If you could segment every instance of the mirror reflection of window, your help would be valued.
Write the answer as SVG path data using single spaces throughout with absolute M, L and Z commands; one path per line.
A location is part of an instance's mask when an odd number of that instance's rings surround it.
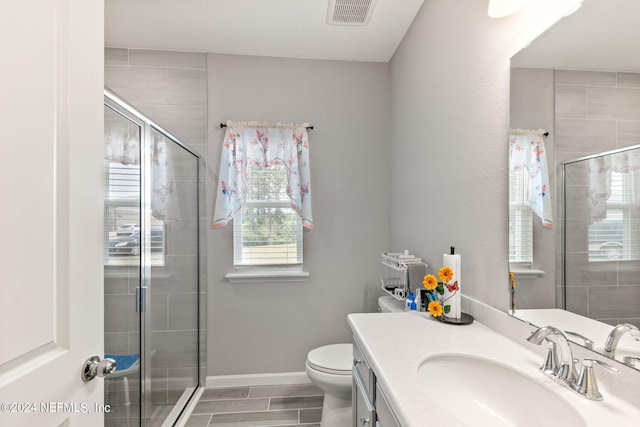
M 140 205 L 140 165 L 125 165 L 120 163 L 107 161 L 105 167 L 105 242 L 104 265 L 138 265 L 141 252 Z M 164 265 L 165 241 L 164 221 L 151 217 L 151 257 L 152 265 Z
M 610 179 L 610 195 L 606 202 L 605 217 L 590 224 L 588 228 L 588 253 L 590 262 L 621 260 L 635 260 L 640 259 L 640 245 L 636 242 L 640 241 L 640 206 L 637 193 L 639 176 L 638 171 L 634 170 L 626 173 L 611 172 Z
M 142 237 L 141 232 L 141 177 L 140 156 L 142 133 L 140 124 L 132 121 L 109 107 L 104 108 L 105 136 L 104 161 L 104 211 L 105 219 L 103 265 L 117 266 L 132 265 L 139 265 L 140 261 Z M 151 260 L 152 266 L 162 266 L 165 262 L 165 224 L 163 220 L 152 216 L 150 227 L 150 240 Z
M 521 169 L 516 171 L 510 171 L 509 176 L 509 263 L 512 269 L 515 267 L 530 267 L 533 262 L 533 214 L 530 206 L 529 187 L 529 175 L 527 169 Z

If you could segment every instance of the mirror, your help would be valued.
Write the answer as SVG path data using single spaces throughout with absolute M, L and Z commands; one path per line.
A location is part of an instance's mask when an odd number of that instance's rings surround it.
M 517 286 L 513 294 L 512 315 L 539 326 L 553 325 L 563 330 L 574 332 L 593 340 L 596 352 L 603 350 L 607 336 L 615 324 L 628 323 L 640 328 L 640 255 L 635 253 L 640 240 L 635 228 L 640 229 L 640 181 L 636 177 L 640 172 L 623 173 L 615 166 L 620 156 L 635 156 L 640 150 L 626 150 L 629 146 L 640 145 L 640 27 L 636 24 L 640 11 L 640 2 L 633 0 L 598 1 L 586 0 L 576 12 L 564 18 L 515 55 L 511 62 L 511 129 L 547 130 L 549 135 L 543 138 L 549 171 L 549 188 L 553 212 L 553 226 L 548 229 L 534 213 L 531 230 L 517 231 L 520 240 L 510 236 L 510 271 L 515 271 Z M 604 190 L 615 188 L 613 193 L 606 201 L 606 215 L 597 220 L 587 204 L 598 203 L 597 199 L 588 199 L 598 176 L 594 162 L 601 162 L 609 181 L 602 181 Z M 630 333 L 625 333 L 618 346 L 640 357 L 640 342 L 636 342 Z M 527 238 L 533 247 L 533 259 L 519 258 L 518 245 L 527 246 Z M 614 192 L 624 190 L 628 201 L 626 206 Z M 569 339 L 584 346 L 584 339 L 572 334 Z M 622 148 L 626 149 L 622 154 L 598 156 Z M 510 178 L 510 194 L 514 191 L 514 179 Z M 510 212 L 510 228 L 517 223 Z M 563 185 L 563 173 L 567 180 L 568 188 Z M 615 359 L 622 361 L 621 350 Z M 578 218 L 582 212 L 587 218 Z

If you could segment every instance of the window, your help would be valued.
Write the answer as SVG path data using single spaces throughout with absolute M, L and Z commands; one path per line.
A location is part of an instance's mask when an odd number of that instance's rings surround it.
M 236 268 L 275 269 L 302 271 L 302 222 L 300 216 L 291 206 L 291 200 L 287 193 L 287 171 L 283 165 L 273 165 L 269 167 L 258 167 L 247 165 L 245 185 L 246 191 L 246 201 L 236 215 L 233 222 L 234 246 L 234 264 Z
M 637 189 L 640 188 L 640 176 L 638 169 L 625 173 L 611 172 L 611 194 L 606 203 L 606 218 L 590 224 L 588 228 L 589 250 L 589 261 L 636 260 L 640 259 L 640 209 L 639 198 Z
M 543 129 L 532 130 L 522 129 L 511 129 L 509 137 L 509 260 L 511 271 L 522 269 L 533 273 L 532 267 L 533 261 L 533 214 L 540 219 L 543 227 L 548 228 L 552 227 L 553 220 L 546 150 L 544 142 L 544 138 L 549 134 Z
M 221 149 L 220 168 L 213 221 L 214 228 L 223 227 L 233 220 L 233 246 L 234 272 L 224 275 L 231 282 L 259 282 L 304 281 L 310 273 L 302 271 L 303 255 L 303 228 L 313 229 L 309 159 L 308 123 L 271 125 L 264 123 L 227 121 L 225 135 Z
M 529 192 L 529 174 L 526 167 L 509 173 L 509 263 L 521 267 L 530 267 L 533 262 L 533 234 L 532 230 L 533 222 L 533 211 L 532 213 Z
M 140 265 L 139 256 L 141 252 L 140 208 L 140 165 L 125 165 L 113 162 L 106 162 L 105 179 L 105 216 L 104 265 Z M 164 222 L 152 217 L 151 224 L 151 259 L 152 265 L 164 265 L 165 241 Z

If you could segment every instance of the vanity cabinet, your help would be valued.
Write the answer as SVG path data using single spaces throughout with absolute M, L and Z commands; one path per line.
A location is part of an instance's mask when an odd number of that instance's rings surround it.
M 393 413 L 382 389 L 377 383 L 375 374 L 364 356 L 356 339 L 354 337 L 353 344 L 353 386 L 352 391 L 353 413 L 353 427 L 401 427 Z
M 353 346 L 353 383 L 352 392 L 353 414 L 353 427 L 375 427 L 375 408 L 374 404 L 375 382 L 375 378 L 373 372 L 365 358 L 357 342 L 354 337 Z
M 387 399 L 384 393 L 379 384 L 376 384 L 375 404 L 376 422 L 376 427 L 400 427 L 400 425 L 392 411 Z

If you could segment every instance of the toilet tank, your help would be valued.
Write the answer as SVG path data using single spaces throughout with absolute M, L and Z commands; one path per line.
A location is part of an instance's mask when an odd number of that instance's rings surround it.
M 399 312 L 404 311 L 404 304 L 405 304 L 404 300 L 398 300 L 388 295 L 378 297 L 378 307 L 380 312 Z

